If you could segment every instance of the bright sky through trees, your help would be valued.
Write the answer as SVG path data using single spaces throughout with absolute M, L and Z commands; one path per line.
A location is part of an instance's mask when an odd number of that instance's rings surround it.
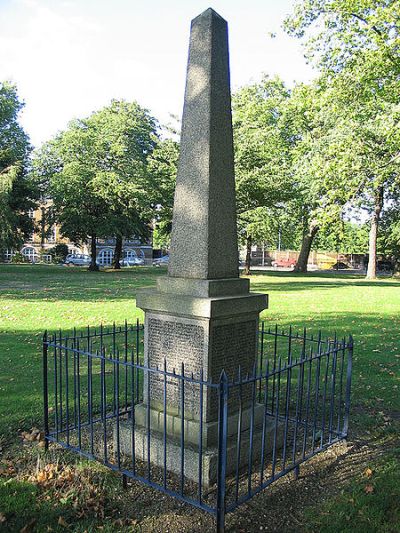
M 198 0 L 154 0 L 147 2 L 135 0 L 0 0 L 0 80 L 10 79 L 17 84 L 20 96 L 27 103 L 22 116 L 22 123 L 36 147 L 65 126 L 70 119 L 84 116 L 109 103 L 112 98 L 136 100 L 163 122 L 168 122 L 170 112 L 180 116 L 182 109 L 190 20 L 210 5 L 229 21 L 232 83 L 233 89 L 259 78 L 262 72 L 272 75 L 279 74 L 286 82 L 307 81 L 316 74 L 305 62 L 299 42 L 285 35 L 281 27 L 283 19 L 292 9 L 293 0 L 215 0 L 210 3 Z M 269 32 L 277 33 L 276 38 L 270 39 Z

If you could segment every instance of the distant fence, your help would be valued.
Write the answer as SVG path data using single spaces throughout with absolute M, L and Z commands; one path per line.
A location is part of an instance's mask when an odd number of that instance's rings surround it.
M 234 510 L 279 478 L 292 471 L 298 476 L 300 464 L 348 435 L 353 340 L 349 339 L 322 339 L 321 334 L 316 337 L 278 330 L 261 325 L 259 339 L 259 356 L 251 373 L 243 375 L 239 367 L 234 377 L 223 372 L 216 383 L 185 372 L 184 366 L 168 371 L 166 361 L 163 368 L 150 368 L 143 363 L 143 325 L 137 324 L 118 327 L 91 329 L 77 333 L 44 335 L 43 345 L 44 416 L 46 443 L 54 442 L 85 457 L 96 460 L 122 474 L 124 485 L 130 477 L 214 515 L 217 521 L 217 531 L 224 531 L 225 514 Z M 150 389 L 155 378 L 162 393 L 157 420 L 152 417 Z M 205 399 L 216 405 L 217 419 L 214 425 L 206 424 Z M 167 401 L 179 389 L 179 399 L 176 412 L 171 419 Z M 198 408 L 196 426 L 186 416 L 189 404 Z M 214 439 L 214 453 L 205 448 L 210 439 Z M 176 437 L 170 437 L 172 421 L 177 426 Z

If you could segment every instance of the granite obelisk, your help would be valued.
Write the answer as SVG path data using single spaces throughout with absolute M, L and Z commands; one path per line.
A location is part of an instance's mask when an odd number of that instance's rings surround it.
M 172 236 L 168 276 L 158 278 L 156 289 L 143 289 L 137 293 L 137 306 L 145 310 L 145 364 L 150 367 L 163 368 L 165 357 L 167 370 L 180 372 L 184 362 L 185 372 L 198 377 L 201 373 L 205 380 L 217 381 L 223 368 L 230 377 L 235 376 L 240 365 L 243 374 L 252 371 L 256 360 L 259 313 L 267 307 L 266 295 L 249 293 L 249 280 L 239 278 L 235 194 L 227 22 L 212 9 L 208 9 L 192 21 L 179 162 L 174 204 Z M 196 480 L 198 475 L 193 468 L 198 463 L 190 458 L 199 439 L 199 422 L 202 415 L 202 439 L 205 449 L 212 450 L 217 441 L 218 400 L 209 391 L 204 395 L 200 410 L 199 386 L 187 384 L 183 395 L 179 381 L 169 380 L 165 415 L 163 400 L 164 380 L 154 372 L 150 374 L 145 379 L 144 403 L 136 408 L 136 424 L 152 431 L 152 461 L 157 462 L 161 454 L 162 439 L 157 440 L 157 433 L 167 429 L 171 457 L 170 468 L 174 469 L 174 439 L 180 436 L 183 412 L 185 425 L 184 438 L 191 450 L 184 456 L 188 463 L 184 474 Z M 211 452 L 205 454 L 203 484 L 212 483 L 215 472 L 216 455 Z M 237 414 L 237 400 L 232 396 L 229 400 L 229 417 L 233 420 Z M 243 393 L 243 402 L 251 401 L 246 389 Z M 228 432 L 234 432 L 237 424 L 228 424 Z M 246 417 L 244 412 L 242 427 L 246 428 Z

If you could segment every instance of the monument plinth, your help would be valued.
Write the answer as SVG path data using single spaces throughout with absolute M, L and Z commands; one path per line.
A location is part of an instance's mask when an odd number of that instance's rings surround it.
M 243 375 L 252 372 L 257 356 L 259 313 L 268 306 L 266 295 L 249 293 L 249 279 L 239 279 L 235 194 L 234 166 L 227 23 L 214 10 L 208 9 L 192 21 L 180 150 L 174 205 L 169 267 L 167 277 L 157 279 L 157 288 L 137 291 L 137 306 L 145 310 L 145 364 L 150 367 L 163 368 L 165 358 L 168 371 L 180 372 L 182 363 L 187 374 L 202 375 L 205 380 L 218 381 L 222 370 L 231 378 L 236 377 L 239 365 Z M 150 422 L 150 429 L 156 433 L 161 429 L 163 405 L 163 378 L 152 373 L 145 381 L 145 404 L 136 408 L 136 422 L 145 426 Z M 197 444 L 200 410 L 199 385 L 185 386 L 184 405 L 185 442 Z M 172 440 L 180 435 L 182 399 L 179 381 L 169 380 L 167 400 L 167 432 Z M 203 396 L 203 445 L 210 448 L 216 445 L 218 406 L 217 397 L 208 393 Z M 237 397 L 229 399 L 229 415 L 228 432 L 233 434 L 237 425 Z M 250 401 L 250 390 L 244 390 L 243 402 Z M 212 481 L 212 473 L 202 476 L 205 483 Z M 157 438 L 152 437 L 153 447 L 157 447 Z M 151 460 L 157 462 L 157 450 Z M 150 416 L 146 399 L 150 399 Z M 244 416 L 243 428 L 247 424 Z

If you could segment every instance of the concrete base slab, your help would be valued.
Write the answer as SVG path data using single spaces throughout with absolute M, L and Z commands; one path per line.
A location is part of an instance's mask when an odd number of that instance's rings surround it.
M 150 435 L 150 460 L 153 465 L 164 468 L 164 459 L 168 471 L 180 476 L 182 469 L 182 450 L 180 440 L 167 436 L 165 449 L 163 433 L 151 430 Z M 201 460 L 202 476 L 202 484 L 206 489 L 217 481 L 218 457 L 218 447 L 203 447 Z M 185 444 L 183 458 L 183 473 L 184 477 L 196 483 L 199 483 L 199 448 L 194 444 Z M 144 462 L 148 462 L 148 431 L 144 426 L 135 425 L 135 459 Z M 132 427 L 130 421 L 119 421 L 119 432 L 120 452 L 128 456 L 132 456 Z M 233 435 L 228 439 L 227 448 L 227 462 L 226 471 L 227 475 L 235 474 L 237 466 L 237 436 Z M 275 421 L 273 417 L 267 417 L 265 432 L 264 456 L 267 465 L 268 457 L 272 452 L 275 435 Z M 239 470 L 246 466 L 249 460 L 250 432 L 248 428 L 242 432 L 240 448 L 240 461 Z M 262 439 L 262 424 L 255 427 L 253 434 L 253 462 L 255 466 L 261 462 Z M 278 422 L 276 433 L 276 449 L 280 449 L 283 444 L 283 438 L 284 428 L 282 423 Z M 116 426 L 114 426 L 114 442 L 116 442 Z

